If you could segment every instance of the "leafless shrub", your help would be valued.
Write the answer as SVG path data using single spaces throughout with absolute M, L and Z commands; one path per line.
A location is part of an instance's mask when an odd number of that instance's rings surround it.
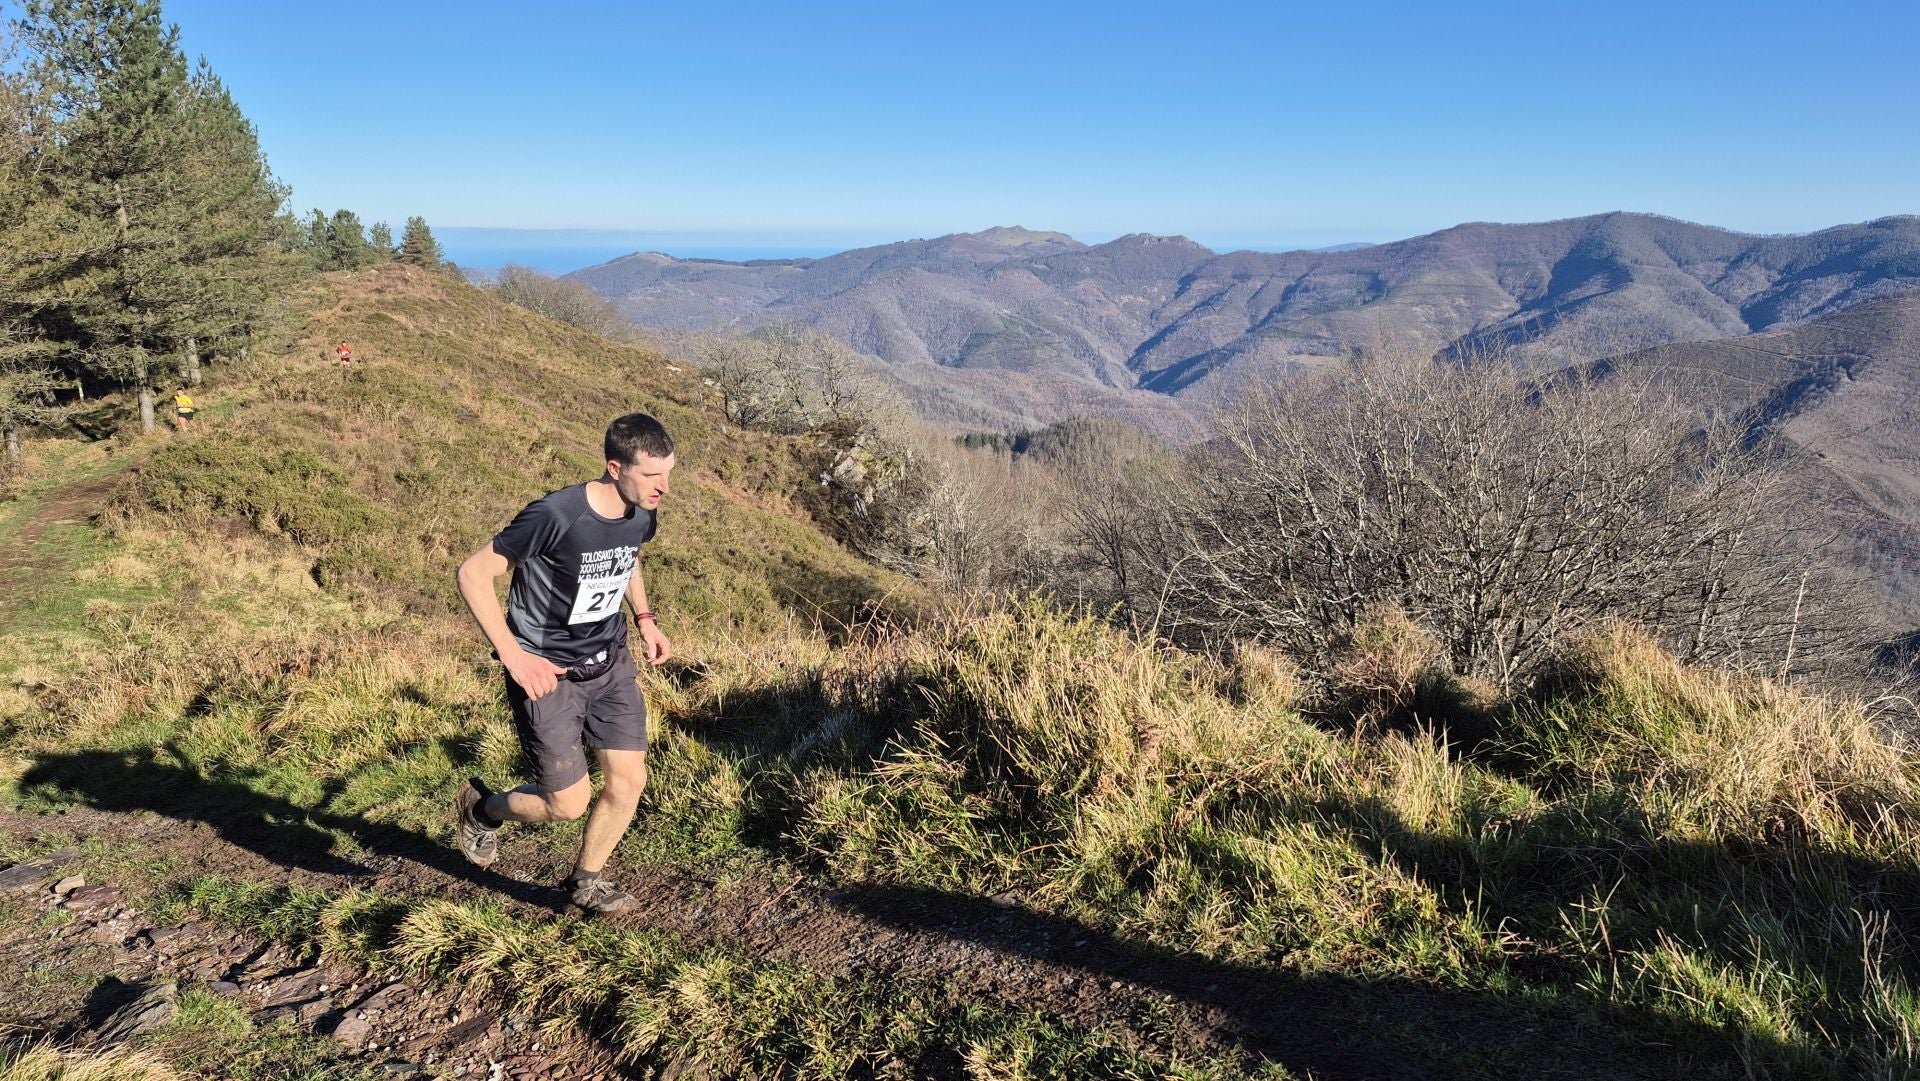
M 1058 463 L 1059 474 L 1068 481 L 1057 505 L 1064 536 L 1053 585 L 1059 593 L 1142 628 L 1158 622 L 1164 602 L 1160 588 L 1164 580 L 1149 557 L 1170 555 L 1170 549 L 1150 534 L 1167 526 L 1174 511 L 1164 504 L 1177 470 L 1177 460 L 1169 455 L 1133 457 L 1122 454 L 1091 454 Z
M 693 342 L 693 353 L 719 392 L 724 414 L 742 427 L 793 434 L 835 428 L 899 440 L 911 421 L 912 409 L 903 396 L 876 377 L 871 361 L 827 333 L 786 325 L 773 325 L 744 336 L 710 336 Z
M 725 417 L 744 428 L 811 437 L 817 485 L 807 494 L 812 513 L 838 539 L 873 559 L 944 585 L 978 579 L 982 554 L 975 495 L 916 434 L 913 412 L 905 397 L 877 376 L 872 361 L 826 333 L 776 324 L 743 336 L 704 336 L 685 345 L 720 396 Z
M 633 341 L 636 329 L 614 307 L 587 286 L 579 282 L 554 278 L 527 267 L 508 263 L 496 275 L 492 287 L 504 300 L 553 320 L 617 341 Z
M 1838 650 L 1846 623 L 1841 588 L 1822 573 L 1810 532 L 1791 520 L 1765 446 L 1754 447 L 1743 432 L 1701 427 L 1697 417 L 1644 386 L 1618 380 L 1595 385 L 1565 373 L 1541 380 L 1501 357 L 1438 365 L 1426 357 L 1390 354 L 1365 358 L 1279 386 L 1256 387 L 1218 419 L 1216 439 L 1186 456 L 1160 498 L 1081 497 L 1083 551 L 1102 568 L 1132 615 L 1186 641 L 1252 640 L 1274 642 L 1324 670 L 1377 606 L 1396 608 L 1437 639 L 1453 671 L 1510 690 L 1533 675 L 1568 636 L 1605 618 L 1620 617 L 1659 632 L 1684 659 L 1786 666 Z
M 1000 598 L 1041 588 L 1054 578 L 1052 565 L 1058 545 L 1049 526 L 1052 507 L 1057 503 L 1059 484 L 1050 470 L 1008 453 L 958 447 L 950 439 L 930 434 L 920 439 L 916 454 L 924 489 L 901 523 L 901 531 L 873 555 L 936 586 L 946 595 L 967 601 Z

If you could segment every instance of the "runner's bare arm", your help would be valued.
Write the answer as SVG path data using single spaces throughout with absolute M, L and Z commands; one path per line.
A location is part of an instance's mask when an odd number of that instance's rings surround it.
M 511 569 L 511 562 L 495 550 L 491 539 L 462 563 L 457 573 L 459 591 L 469 610 L 508 671 L 530 698 L 537 699 L 553 691 L 565 669 L 524 650 L 510 632 L 495 590 L 496 579 Z
M 659 629 L 654 618 L 638 620 L 638 628 L 644 647 L 645 659 L 651 664 L 660 665 L 672 656 L 671 643 Z M 650 613 L 641 567 L 637 563 L 627 587 L 627 599 L 634 614 Z

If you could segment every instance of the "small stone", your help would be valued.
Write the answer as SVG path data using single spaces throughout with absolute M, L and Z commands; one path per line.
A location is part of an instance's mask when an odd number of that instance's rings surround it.
M 362 1018 L 347 1017 L 341 1020 L 330 1034 L 335 1040 L 356 1047 L 365 1042 L 372 1035 L 372 1026 Z
M 148 985 L 139 996 L 110 1015 L 99 1029 L 99 1042 L 104 1046 L 117 1045 L 157 1029 L 171 1020 L 178 1011 L 177 998 L 177 984 L 169 980 Z
M 1111 982 L 1109 986 L 1109 990 L 1120 990 L 1123 986 L 1122 982 L 1117 980 Z
M 0 889 L 12 890 L 37 888 L 49 879 L 53 878 L 60 869 L 78 858 L 79 853 L 73 849 L 61 849 L 9 867 L 0 871 Z
M 216 980 L 207 984 L 207 990 L 211 993 L 217 995 L 226 995 L 237 994 L 241 992 L 240 986 L 233 982 L 225 980 Z
M 53 891 L 56 896 L 63 898 L 75 890 L 87 884 L 84 875 L 72 875 L 60 879 L 53 887 Z
M 69 892 L 61 903 L 64 908 L 74 911 L 92 911 L 112 908 L 120 902 L 121 890 L 104 886 L 92 885 L 79 887 Z
M 309 969 L 296 972 L 262 983 L 262 988 L 272 988 L 264 1005 L 271 1007 L 291 1004 L 312 998 L 325 989 L 319 970 Z

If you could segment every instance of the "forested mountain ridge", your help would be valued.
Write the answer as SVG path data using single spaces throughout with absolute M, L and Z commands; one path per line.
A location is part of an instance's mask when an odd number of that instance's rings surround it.
M 1386 339 L 1433 350 L 1502 343 L 1595 357 L 1679 341 L 1724 338 L 1785 326 L 1920 285 L 1920 216 L 1892 217 L 1800 235 L 1757 236 L 1650 215 L 1613 213 L 1537 224 L 1471 223 L 1408 240 L 1345 251 L 1218 254 L 1186 238 L 1134 234 L 1089 247 L 1060 234 L 1008 228 L 858 249 L 822 259 L 722 263 L 640 253 L 575 273 L 640 325 L 677 329 L 744 328 L 784 321 L 819 327 L 892 364 L 1047 373 L 1101 385 L 1183 395 L 1216 389 L 1220 376 L 1316 363 Z

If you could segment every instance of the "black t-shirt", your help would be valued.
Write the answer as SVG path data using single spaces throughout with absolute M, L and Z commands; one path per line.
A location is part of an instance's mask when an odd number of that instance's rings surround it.
M 493 540 L 493 549 L 514 564 L 507 611 L 508 627 L 525 650 L 564 666 L 601 661 L 625 639 L 626 629 L 621 614 L 621 599 L 636 567 L 639 547 L 653 537 L 656 527 L 655 512 L 630 506 L 624 518 L 609 519 L 592 510 L 582 483 L 556 491 L 528 505 Z

